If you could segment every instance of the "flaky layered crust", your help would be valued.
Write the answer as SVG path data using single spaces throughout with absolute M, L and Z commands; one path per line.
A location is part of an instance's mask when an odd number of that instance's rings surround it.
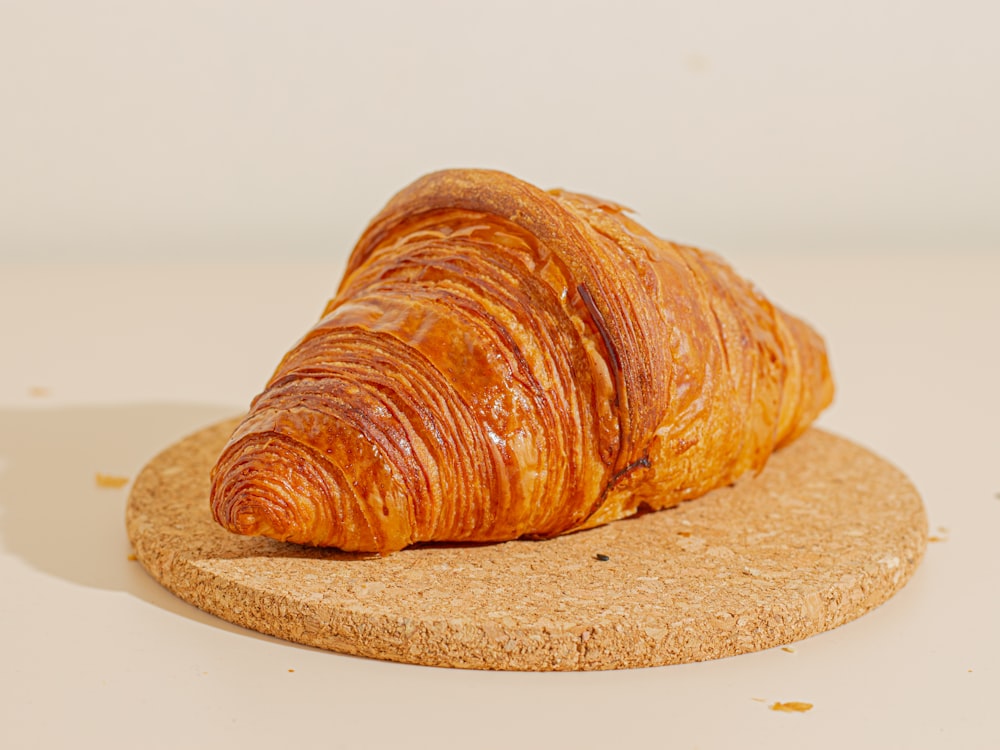
M 426 176 L 396 195 L 367 228 L 350 257 L 343 281 L 318 324 L 288 353 L 228 443 L 213 472 L 211 503 L 214 517 L 230 531 L 353 551 L 390 552 L 421 541 L 482 542 L 557 535 L 691 499 L 763 466 L 771 452 L 800 434 L 832 399 L 833 387 L 822 339 L 807 325 L 774 307 L 717 256 L 656 238 L 612 203 L 562 191 L 545 192 L 502 172 L 454 169 Z

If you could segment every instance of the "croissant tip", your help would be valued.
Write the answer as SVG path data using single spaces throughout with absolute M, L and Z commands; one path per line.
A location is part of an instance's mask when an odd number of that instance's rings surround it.
M 244 495 L 238 495 L 224 504 L 222 512 L 218 520 L 228 531 L 245 536 L 265 536 L 278 539 L 282 537 L 280 526 L 284 525 L 277 522 L 273 512 L 269 512 L 268 503 L 258 498 Z

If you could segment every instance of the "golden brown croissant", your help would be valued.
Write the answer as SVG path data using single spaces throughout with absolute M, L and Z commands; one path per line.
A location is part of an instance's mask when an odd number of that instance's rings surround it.
M 661 509 L 727 484 L 746 472 L 761 469 L 771 452 L 800 434 L 832 399 L 833 388 L 823 342 L 806 324 L 778 310 L 715 255 L 658 239 L 611 203 L 563 191 L 546 192 L 499 171 L 455 170 L 427 175 L 395 196 L 364 232 L 350 257 L 343 282 L 318 324 L 289 352 L 232 436 L 213 471 L 211 505 L 215 519 L 230 531 L 347 550 L 386 552 L 427 541 L 492 541 L 551 536 L 610 522 L 645 508 Z

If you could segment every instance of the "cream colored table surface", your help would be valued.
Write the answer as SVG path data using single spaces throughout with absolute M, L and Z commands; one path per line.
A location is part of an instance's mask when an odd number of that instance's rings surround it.
M 872 614 L 794 646 L 713 662 L 618 672 L 539 674 L 458 671 L 372 661 L 301 647 L 243 630 L 196 610 L 158 587 L 130 557 L 122 516 L 129 488 L 99 488 L 96 472 L 132 477 L 161 448 L 202 426 L 243 409 L 284 351 L 311 324 L 338 281 L 341 265 L 0 266 L 0 747 L 102 747 L 434 747 L 610 748 L 628 746 L 685 748 L 1000 747 L 1000 554 L 1000 256 L 749 256 L 732 260 L 776 301 L 813 322 L 829 340 L 839 389 L 837 402 L 819 424 L 875 450 L 904 470 L 922 491 L 934 536 L 922 566 L 902 592 Z M 804 715 L 770 711 L 773 701 L 807 701 L 815 707 Z

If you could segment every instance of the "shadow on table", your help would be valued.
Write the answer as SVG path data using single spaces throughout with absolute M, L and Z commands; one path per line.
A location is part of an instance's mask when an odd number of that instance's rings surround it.
M 183 404 L 139 404 L 104 406 L 77 406 L 22 409 L 0 408 L 0 536 L 5 550 L 39 571 L 74 584 L 98 589 L 126 592 L 167 611 L 243 633 L 249 632 L 197 610 L 158 585 L 135 560 L 130 560 L 131 547 L 124 526 L 125 507 L 131 483 L 144 465 L 161 450 L 200 428 L 234 415 L 234 409 L 215 405 Z M 120 487 L 99 486 L 98 473 L 107 477 L 128 477 L 129 483 Z

